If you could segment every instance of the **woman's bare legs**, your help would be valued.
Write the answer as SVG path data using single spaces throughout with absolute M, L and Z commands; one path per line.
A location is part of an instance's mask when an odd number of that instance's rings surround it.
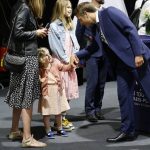
M 31 137 L 31 126 L 32 112 L 32 108 L 28 108 L 30 109 L 22 109 L 22 113 L 21 116 L 22 114 L 23 128 L 23 139 L 29 139 L 27 138 Z
M 30 109 L 22 109 L 22 113 L 23 127 L 23 136 L 22 147 L 45 147 L 46 145 L 45 143 L 37 141 L 38 140 L 35 140 L 31 134 L 31 126 L 32 112 L 32 108 L 28 108 Z
M 12 117 L 12 125 L 11 132 L 15 132 L 19 130 L 19 122 L 22 109 L 19 109 L 13 108 Z

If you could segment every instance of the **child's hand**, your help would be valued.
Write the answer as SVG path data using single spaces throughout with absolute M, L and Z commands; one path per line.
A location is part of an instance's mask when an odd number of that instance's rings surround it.
M 74 54 L 70 57 L 70 62 L 69 63 L 75 68 L 76 68 L 79 62 L 79 61 L 78 57 Z
M 77 67 L 78 66 L 73 66 L 70 64 L 68 64 L 68 71 L 72 71 L 76 69 Z

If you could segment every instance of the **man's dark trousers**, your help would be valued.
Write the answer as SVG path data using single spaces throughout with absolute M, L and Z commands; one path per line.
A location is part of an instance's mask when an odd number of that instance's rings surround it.
M 88 60 L 87 58 L 86 67 L 86 72 L 87 78 L 86 76 L 87 82 L 85 97 L 85 109 L 86 115 L 92 115 L 96 113 L 94 112 L 99 112 L 101 111 L 103 95 L 104 95 L 104 89 L 106 80 L 107 72 L 107 64 L 105 56 L 97 57 L 93 57 L 91 56 Z

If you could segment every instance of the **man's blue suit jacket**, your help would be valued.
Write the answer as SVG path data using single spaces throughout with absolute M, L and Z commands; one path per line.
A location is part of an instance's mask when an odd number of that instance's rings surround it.
M 103 33 L 110 49 L 111 50 L 132 70 L 137 80 L 142 87 L 148 99 L 150 100 L 150 69 L 149 64 L 150 54 L 150 50 L 142 41 L 139 36 L 135 27 L 126 15 L 122 12 L 116 8 L 112 7 L 109 7 L 99 12 L 99 22 L 100 26 L 99 27 Z M 145 60 L 145 62 L 143 66 L 136 69 L 135 64 L 135 56 L 143 55 Z M 92 44 L 87 47 L 87 48 L 80 50 L 77 54 L 78 58 L 85 57 L 83 56 L 88 54 L 86 53 L 93 53 L 90 48 Z
M 97 45 L 97 46 L 91 47 L 92 49 L 97 47 L 97 48 L 94 53 L 91 54 L 90 57 L 99 57 L 103 56 L 102 44 L 100 38 L 99 39 L 99 34 L 96 32 L 95 25 L 91 26 L 93 27 L 86 27 L 80 24 L 79 20 L 77 23 L 76 30 L 76 36 L 79 44 L 82 49 L 82 47 L 85 48 L 87 44 L 87 41 L 86 43 L 82 40 L 85 38 L 87 38 L 87 40 L 89 40 L 88 38 L 90 38 L 91 40 L 92 41 L 96 39 L 95 45 L 96 43 Z M 99 42 L 99 47 L 98 45 L 97 42 L 98 44 Z
M 107 7 L 109 8 L 103 9 L 104 10 L 98 12 L 99 18 L 99 22 L 101 30 L 103 33 L 105 37 L 109 47 L 126 65 L 130 67 L 135 68 L 135 56 L 143 55 L 145 59 L 149 59 L 150 57 L 150 51 L 149 49 L 141 40 L 134 25 L 133 24 L 125 14 L 116 8 L 112 7 Z M 98 42 L 98 45 L 93 43 L 97 41 L 97 38 L 92 44 L 78 52 L 75 54 L 80 58 L 81 58 L 85 56 L 89 53 L 93 53 L 93 50 L 95 50 L 98 48 L 92 48 L 91 50 L 91 47 L 98 46 L 100 46 Z

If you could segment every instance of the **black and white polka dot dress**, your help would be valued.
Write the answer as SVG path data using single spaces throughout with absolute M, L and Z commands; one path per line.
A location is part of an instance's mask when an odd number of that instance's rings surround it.
M 21 108 L 28 108 L 32 107 L 34 100 L 39 99 L 40 95 L 40 88 L 39 75 L 39 71 L 38 60 L 37 56 L 26 56 L 26 63 L 24 71 L 21 73 L 11 73 L 10 78 L 10 83 L 9 88 L 5 101 L 10 107 Z

